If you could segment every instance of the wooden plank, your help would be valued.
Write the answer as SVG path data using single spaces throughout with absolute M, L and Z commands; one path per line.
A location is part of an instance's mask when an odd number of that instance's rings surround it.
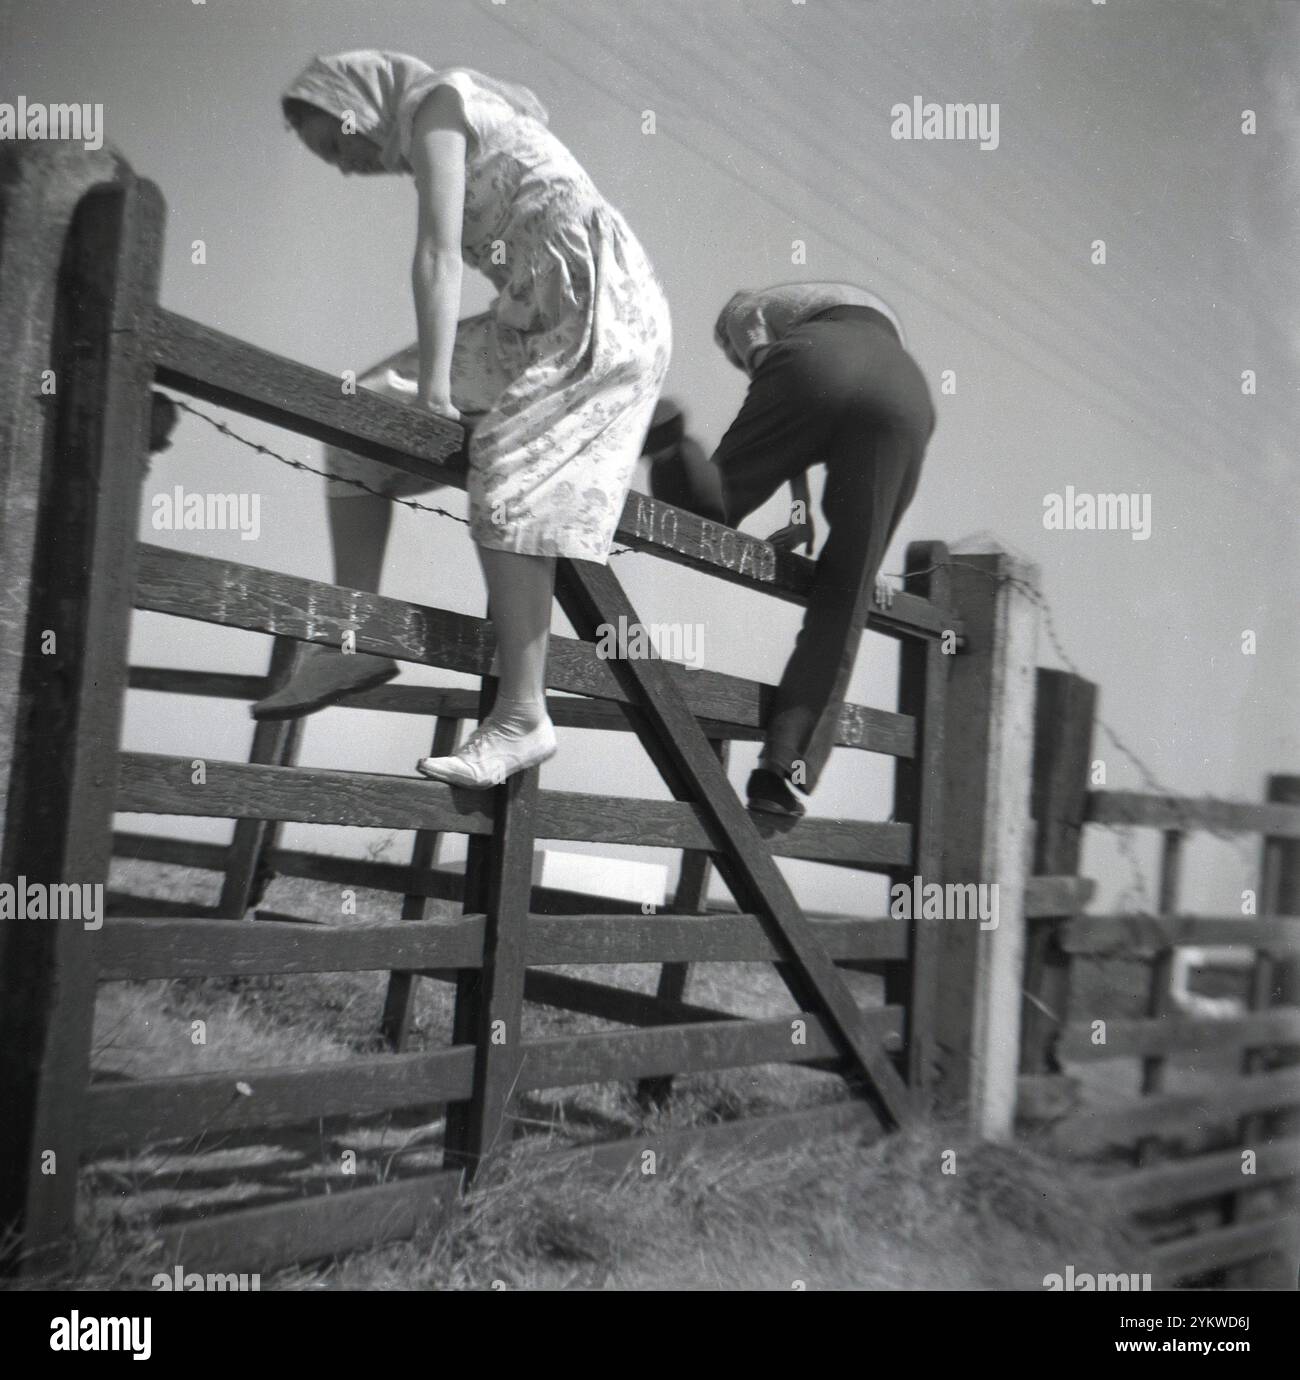
M 912 759 L 895 763 L 893 816 L 913 825 L 913 855 L 908 869 L 893 874 L 891 880 L 910 887 L 914 878 L 938 881 L 943 875 L 942 833 L 948 675 L 951 658 L 938 641 L 904 642 L 899 657 L 898 710 L 916 723 L 919 735 L 918 754 Z M 939 1075 L 935 1021 L 941 947 L 940 920 L 913 915 L 909 921 L 908 965 L 891 966 L 885 973 L 885 1001 L 901 1004 L 906 1012 L 905 1076 L 912 1089 L 929 1088 Z M 905 563 L 907 589 L 942 608 L 952 605 L 947 546 L 938 542 L 909 543 Z
M 760 916 L 771 938 L 785 948 L 790 968 L 781 975 L 803 1009 L 818 1010 L 829 1019 L 853 1064 L 867 1078 L 869 1091 L 886 1124 L 899 1125 L 910 1121 L 909 1093 L 894 1067 L 866 1028 L 863 1016 L 834 964 L 819 945 L 749 814 L 737 798 L 664 664 L 655 657 L 613 660 L 609 663 L 645 715 L 639 738 L 675 796 L 695 798 L 707 813 L 709 830 L 715 838 L 717 868 L 739 903 Z M 603 622 L 617 627 L 622 617 L 631 625 L 640 621 L 608 566 L 563 560 L 558 562 L 558 590 L 562 606 L 576 631 L 593 636 Z M 645 1069 L 644 1074 L 665 1073 L 670 1069 Z M 775 831 L 767 837 L 776 843 Z
M 406 1048 L 415 1007 L 416 974 L 409 971 L 393 971 L 389 978 L 380 1025 L 381 1036 L 390 1049 L 399 1050 Z M 416 873 L 426 873 L 436 864 L 441 835 L 438 831 L 420 830 L 415 833 L 409 867 Z M 461 720 L 443 717 L 436 720 L 430 755 L 436 757 L 451 755 L 457 747 L 461 726 Z M 401 913 L 402 921 L 427 919 L 427 897 L 421 890 L 403 894 Z
M 436 1105 L 470 1096 L 474 1052 L 467 1044 L 430 1052 L 370 1056 L 327 1063 L 274 1068 L 244 1067 L 213 1074 L 189 1075 L 91 1086 L 86 1101 L 86 1149 L 99 1152 L 214 1136 L 241 1129 L 297 1125 L 328 1117 L 357 1117 L 405 1108 Z
M 527 1001 L 636 1027 L 693 1025 L 733 1022 L 753 1025 L 752 1019 L 654 994 L 643 993 L 555 973 L 529 971 L 525 983 L 524 994 Z M 902 1050 L 903 1008 L 895 1006 L 879 1008 L 878 1026 L 882 1047 L 891 1052 Z M 832 1040 L 821 1018 L 809 1014 L 800 1018 L 816 1028 L 827 1041 Z M 821 1064 L 839 1069 L 842 1062 L 831 1043 L 831 1055 Z M 789 1034 L 789 1020 L 782 1029 Z
M 1060 1058 L 1073 1062 L 1090 1062 L 1103 1059 L 1130 1058 L 1156 1054 L 1167 1055 L 1182 1051 L 1219 1052 L 1300 1044 L 1300 1008 L 1279 1008 L 1244 1017 L 1227 1020 L 1172 1014 L 1156 1019 L 1105 1019 L 1105 1044 L 1093 1043 L 1093 1021 L 1072 1022 L 1063 1029 L 1059 1049 Z
M 194 759 L 128 752 L 123 755 L 118 807 L 122 812 L 254 818 L 401 829 L 418 828 L 473 834 L 487 834 L 491 825 L 487 793 L 454 788 L 421 779 L 311 768 L 292 768 L 207 760 L 202 784 L 192 782 Z M 538 798 L 538 837 L 692 849 L 711 849 L 714 843 L 701 807 L 678 801 L 629 800 L 623 797 L 547 791 Z M 911 830 L 908 825 L 806 818 L 783 832 L 784 821 L 762 821 L 757 826 L 775 854 L 865 868 L 893 865 L 905 859 Z
M 392 683 L 350 696 L 337 707 L 432 717 L 472 719 L 477 705 L 477 692 Z M 131 667 L 130 685 L 133 689 L 254 701 L 267 693 L 266 677 L 155 667 Z M 904 757 L 912 755 L 914 727 L 904 716 L 849 702 L 842 712 L 835 746 Z M 581 696 L 559 694 L 546 697 L 548 713 L 557 727 L 579 727 L 615 732 L 632 732 L 623 706 L 616 702 L 593 701 Z M 739 741 L 762 741 L 765 730 L 759 725 L 743 725 L 705 717 L 699 720 L 706 737 Z M 754 682 L 770 695 L 774 688 L 762 682 Z
M 1178 1281 L 1277 1252 L 1293 1255 L 1299 1224 L 1292 1218 L 1279 1221 L 1271 1219 L 1209 1232 L 1200 1232 L 1151 1248 L 1152 1265 L 1166 1287 Z
M 107 882 L 134 573 L 135 538 L 152 412 L 152 366 L 140 340 L 157 294 L 165 207 L 156 186 L 139 180 L 115 153 L 48 146 L 4 151 L 0 317 L 6 360 L 0 380 L 0 624 L 0 706 L 1 878 L 92 885 Z M 80 920 L 4 925 L 0 983 L 0 1234 L 21 1224 L 25 1271 L 58 1266 L 71 1248 L 82 1111 L 92 1032 L 95 977 Z M 50 369 L 58 392 L 49 395 L 39 372 Z
M 168 1270 L 180 1264 L 188 1273 L 219 1272 L 266 1273 L 295 1263 L 330 1258 L 412 1236 L 418 1229 L 436 1224 L 455 1209 L 459 1178 L 455 1172 L 442 1171 L 387 1183 L 308 1197 L 296 1196 L 271 1205 L 232 1211 L 163 1227 L 158 1234 L 161 1245 L 160 1267 Z
M 265 676 L 146 666 L 130 666 L 128 684 L 130 689 L 163 693 L 220 698 L 229 698 L 253 701 L 263 697 L 270 689 Z
M 136 606 L 151 611 L 294 638 L 320 645 L 339 646 L 345 630 L 355 631 L 357 650 L 476 675 L 488 673 L 495 647 L 490 624 L 487 620 L 207 557 L 141 543 Z M 711 720 L 758 730 L 765 723 L 772 686 L 708 670 L 696 670 L 674 663 L 663 663 L 696 714 Z M 592 643 L 552 635 L 547 658 L 547 685 L 551 688 L 626 705 L 629 695 Z M 853 704 L 841 714 L 838 739 L 846 744 L 891 754 L 910 753 L 914 726 L 898 715 Z M 355 698 L 358 706 L 385 705 L 407 687 L 388 687 L 386 697 L 374 691 Z
M 1026 915 L 1072 915 L 1084 908 L 1067 889 L 1057 899 L 1066 907 L 1052 912 L 1039 909 L 1048 893 L 1043 881 L 1072 877 L 1079 869 L 1097 687 L 1077 675 L 1038 667 L 1036 674 L 1031 799 L 1031 814 L 1035 823 L 1033 867 L 1038 885 L 1032 904 L 1027 896 Z M 1058 1071 L 1059 1063 L 1055 1046 L 1066 1017 L 1070 978 L 1069 957 L 1060 945 L 1057 926 L 1031 925 L 1027 932 L 1019 1072 L 1024 1073 Z
M 169 897 L 147 897 L 108 889 L 105 893 L 105 916 L 117 918 L 164 917 L 172 918 L 186 916 L 190 917 L 211 918 L 217 914 L 215 907 L 201 903 L 177 901 Z
M 1300 1137 L 1253 1146 L 1256 1157 L 1253 1175 L 1244 1175 L 1242 1149 L 1233 1148 L 1172 1163 L 1167 1163 L 1097 1180 L 1097 1187 L 1113 1210 L 1128 1213 L 1150 1212 L 1209 1199 L 1234 1188 L 1254 1191 L 1300 1175 Z
M 271 849 L 267 856 L 267 866 L 277 874 L 345 884 L 377 890 L 409 894 L 417 892 L 431 898 L 460 902 L 463 890 L 463 867 L 432 867 L 421 872 L 407 864 L 375 863 L 368 860 L 328 855 L 308 850 L 279 849 Z
M 710 856 L 698 851 L 681 854 L 678 877 L 671 906 L 672 911 L 691 913 L 704 912 L 707 908 L 708 892 L 713 869 Z M 684 1000 L 689 978 L 689 963 L 669 963 L 662 967 L 657 980 L 657 996 L 669 1000 L 679 1002 Z M 662 1078 L 645 1079 L 638 1084 L 636 1095 L 640 1105 L 646 1108 L 665 1103 L 671 1094 L 672 1078 L 666 1075 Z M 725 773 L 729 760 L 729 745 L 724 742 L 711 741 L 711 745 Z
M 267 1272 L 287 1265 L 335 1255 L 412 1235 L 418 1227 L 435 1222 L 452 1207 L 459 1176 L 451 1172 L 333 1194 L 294 1198 L 271 1206 L 228 1212 L 199 1221 L 166 1227 L 162 1233 L 164 1263 L 200 1272 L 237 1270 Z M 655 1153 L 657 1174 L 677 1173 L 691 1161 L 741 1155 L 750 1158 L 783 1153 L 796 1144 L 822 1143 L 838 1135 L 876 1139 L 882 1130 L 867 1105 L 857 1100 L 802 1108 L 772 1116 L 674 1130 L 560 1151 L 549 1149 L 521 1156 L 521 1171 L 532 1183 L 578 1175 L 610 1182 L 641 1166 L 647 1149 Z
M 936 1009 L 936 1040 L 943 1061 L 938 1090 L 944 1109 L 967 1116 L 980 1136 L 1009 1139 L 1014 1121 L 1025 942 L 1024 899 L 1030 850 L 1029 821 L 1037 608 L 1030 592 L 1038 587 L 1038 569 L 1006 553 L 953 553 L 951 594 L 967 625 L 966 651 L 952 659 L 948 693 L 943 840 L 943 881 L 998 886 L 998 925 L 986 931 L 971 923 L 945 923 L 941 928 L 939 993 Z
M 260 864 L 267 849 L 275 843 L 279 832 L 279 820 L 241 818 L 236 821 L 227 856 L 227 863 L 217 910 L 220 915 L 236 919 L 243 917 L 256 901 Z M 301 730 L 302 720 L 261 721 L 255 725 L 249 759 L 250 763 L 280 766 L 292 766 Z M 268 691 L 279 687 L 290 675 L 298 658 L 299 645 L 289 638 L 276 638 L 273 643 L 266 681 Z
M 1159 1094 L 1117 1107 L 1089 1107 L 1069 1116 L 1052 1129 L 1054 1142 L 1074 1153 L 1084 1153 L 1110 1145 L 1122 1145 L 1146 1136 L 1174 1139 L 1207 1126 L 1229 1124 L 1235 1117 L 1252 1112 L 1283 1109 L 1300 1105 L 1300 1069 L 1288 1069 L 1273 1073 L 1263 1073 L 1200 1093 Z
M 517 1087 L 525 1091 L 673 1074 L 680 1075 L 730 1068 L 845 1060 L 842 1047 L 828 1019 L 804 1011 L 795 1016 L 723 1021 L 557 1037 L 525 1042 Z M 897 1038 L 901 1024 L 899 1008 L 878 1008 L 862 1012 L 861 1028 L 878 1044 L 891 1034 Z
M 1108 790 L 1089 792 L 1086 816 L 1086 822 L 1109 825 L 1137 825 L 1167 829 L 1265 833 L 1281 838 L 1300 839 L 1300 805 L 1285 803 L 1250 803 L 1191 797 L 1181 797 Z
M 152 343 L 159 381 L 217 404 L 438 483 L 464 488 L 465 474 L 461 428 L 366 389 L 343 397 L 335 376 L 278 356 L 160 308 L 153 316 Z M 616 540 L 675 563 L 794 602 L 806 602 L 815 563 L 793 553 L 778 552 L 767 543 L 634 492 L 629 494 L 616 531 Z M 899 595 L 889 613 L 872 609 L 868 624 L 891 636 L 939 636 L 946 627 L 960 629 L 951 615 L 909 595 Z
M 204 759 L 205 780 L 193 781 L 195 758 L 124 752 L 118 804 L 120 812 L 226 818 L 254 818 L 392 828 L 432 828 L 479 834 L 491 831 L 490 794 L 455 790 L 415 777 L 407 778 L 306 768 L 292 768 Z
M 334 925 L 219 919 L 109 919 L 93 938 L 103 981 L 218 976 L 363 971 L 410 968 L 475 968 L 482 962 L 483 916 L 466 916 L 458 919 L 418 924 Z
M 225 872 L 228 845 L 120 830 L 113 834 L 113 857 L 131 860 L 143 860 Z
M 436 484 L 464 485 L 463 428 L 424 410 L 399 404 L 365 387 L 348 396 L 343 393 L 338 375 L 305 366 L 160 308 L 153 312 L 149 341 L 160 382 L 204 400 L 383 463 Z
M 1154 953 L 1175 946 L 1238 946 L 1258 948 L 1276 954 L 1300 952 L 1300 919 L 1276 917 L 1245 918 L 1240 916 L 1211 917 L 1183 915 L 1159 916 L 1131 914 L 1085 916 L 1066 922 L 1062 929 L 1062 946 L 1072 954 L 1133 956 L 1142 953 Z
M 528 1002 L 628 1025 L 652 1026 L 744 1019 L 731 1013 L 690 1004 L 679 1000 L 550 972 L 532 970 L 527 973 L 523 994 Z
M 1027 919 L 1068 917 L 1081 913 L 1090 901 L 1096 889 L 1095 880 L 1075 876 L 1047 875 L 1026 878 L 1025 909 Z
M 176 902 L 157 901 L 172 908 L 172 918 L 112 918 L 92 937 L 101 981 L 292 973 L 474 968 L 482 961 L 482 916 L 359 926 L 217 919 L 197 920 L 175 916 Z M 529 916 L 527 960 L 530 965 L 624 965 L 658 962 L 778 962 L 782 953 L 754 915 L 645 916 L 638 915 Z M 813 920 L 809 922 L 819 942 L 834 961 L 898 961 L 906 956 L 906 923 L 898 920 Z
M 456 902 L 462 901 L 464 876 L 461 866 L 437 866 L 421 872 L 405 864 L 384 864 L 299 850 L 273 849 L 268 854 L 268 866 L 277 874 L 352 884 L 378 890 L 406 893 L 419 892 L 425 896 Z M 533 887 L 532 905 L 540 912 L 551 914 L 585 913 L 598 909 L 604 912 L 641 913 L 639 904 L 547 887 Z
M 474 1084 L 469 1102 L 448 1111 L 444 1162 L 472 1177 L 486 1159 L 509 1145 L 511 1129 L 507 1120 L 509 1105 L 516 1092 L 523 1055 L 522 1009 L 526 966 L 527 921 L 533 860 L 539 820 L 539 768 L 518 773 L 493 792 L 497 812 L 491 836 L 482 850 L 481 880 L 474 883 L 484 894 L 485 923 L 482 966 L 475 972 L 460 975 L 452 1040 L 469 1039 L 475 1046 Z
M 835 745 L 894 756 L 911 756 L 914 740 L 914 725 L 900 715 L 849 702 L 841 712 Z M 425 715 L 443 715 L 472 718 L 474 693 L 394 684 L 350 696 L 340 707 Z M 615 732 L 633 732 L 623 704 L 560 694 L 547 696 L 548 713 L 557 727 L 573 727 Z M 712 740 L 762 741 L 765 731 L 760 725 L 739 724 L 705 716 L 699 720 L 702 731 Z M 758 681 L 760 706 L 775 688 Z
M 1162 917 L 1176 914 L 1178 910 L 1182 852 L 1185 836 L 1180 830 L 1164 830 L 1162 837 L 1160 876 L 1157 903 L 1158 912 Z M 1148 972 L 1147 1017 L 1154 1021 L 1162 1020 L 1173 1008 L 1173 985 L 1176 950 L 1169 949 L 1157 954 Z M 1165 1059 L 1158 1053 L 1143 1058 L 1141 1066 L 1140 1091 L 1144 1097 L 1164 1089 Z M 1139 1142 L 1135 1149 L 1136 1162 L 1143 1166 L 1159 1149 L 1158 1142 Z
M 719 913 L 696 916 L 665 914 L 654 916 L 530 916 L 529 964 L 590 964 L 737 962 L 777 962 L 783 954 L 782 946 L 769 936 L 756 914 Z M 878 919 L 810 919 L 809 923 L 818 943 L 834 961 L 872 961 L 903 960 L 907 953 L 907 922 L 889 917 Z
M 632 548 L 794 602 L 805 603 L 814 578 L 815 562 L 792 552 L 777 551 L 765 542 L 634 491 L 629 493 L 615 537 Z M 899 593 L 890 610 L 869 609 L 865 626 L 890 636 L 939 638 L 947 628 L 961 636 L 963 630 L 955 611 L 938 608 L 912 594 Z

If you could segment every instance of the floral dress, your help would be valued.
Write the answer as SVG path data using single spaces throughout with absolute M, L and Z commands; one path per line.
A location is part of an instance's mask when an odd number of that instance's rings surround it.
M 409 159 L 411 125 L 420 104 L 437 85 L 453 85 L 461 96 L 469 129 L 462 250 L 465 261 L 485 274 L 499 291 L 488 311 L 459 321 L 452 365 L 451 396 L 462 413 L 477 413 L 469 445 L 468 489 L 472 537 L 482 546 L 531 554 L 605 561 L 669 361 L 672 336 L 667 302 L 649 260 L 620 213 L 606 202 L 571 153 L 538 121 L 523 115 L 465 73 L 451 71 L 412 85 L 397 113 L 402 157 Z M 418 366 L 418 347 L 413 344 L 365 374 L 361 383 L 409 400 Z M 377 485 L 374 466 L 331 448 L 328 468 L 338 478 L 359 477 L 391 494 L 420 491 L 427 483 L 388 471 Z M 349 486 L 333 483 L 330 493 L 356 492 Z

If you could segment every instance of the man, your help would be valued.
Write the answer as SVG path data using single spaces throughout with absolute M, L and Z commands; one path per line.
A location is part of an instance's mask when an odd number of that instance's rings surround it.
M 781 546 L 813 545 L 806 475 L 815 464 L 827 467 L 822 506 L 830 531 L 817 563 L 804 620 L 772 706 L 760 760 L 747 785 L 749 809 L 792 817 L 805 813 L 791 786 L 811 795 L 831 750 L 866 614 L 886 548 L 914 495 L 935 416 L 924 376 L 904 346 L 902 326 L 887 304 L 864 289 L 837 283 L 798 283 L 735 293 L 718 317 L 714 338 L 732 363 L 751 378 L 744 404 L 710 461 L 686 431 L 684 414 L 678 418 L 674 440 L 671 411 L 664 407 L 647 443 L 654 497 L 735 527 L 785 483 L 790 483 L 796 499 L 791 524 L 769 538 Z

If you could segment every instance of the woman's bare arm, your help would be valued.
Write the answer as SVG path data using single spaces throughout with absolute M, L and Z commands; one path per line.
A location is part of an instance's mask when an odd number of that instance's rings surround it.
M 461 251 L 465 188 L 465 158 L 468 132 L 458 91 L 441 85 L 421 104 L 413 123 L 410 161 L 415 175 L 418 203 L 417 239 L 412 269 L 412 279 L 420 352 L 418 383 L 420 401 L 440 412 L 455 415 L 450 395 L 451 364 L 460 307 L 463 264 Z

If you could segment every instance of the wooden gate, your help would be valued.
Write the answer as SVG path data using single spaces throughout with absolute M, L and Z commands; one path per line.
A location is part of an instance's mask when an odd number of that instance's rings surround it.
M 511 1098 L 529 1090 L 630 1079 L 655 1098 L 674 1074 L 778 1062 L 842 1074 L 846 1100 L 784 1115 L 600 1145 L 577 1153 L 592 1170 L 617 1171 L 650 1145 L 669 1160 L 693 1144 L 765 1146 L 851 1128 L 875 1131 L 907 1124 L 945 1073 L 963 1098 L 971 1087 L 972 1029 L 992 1007 L 969 937 L 944 936 L 933 919 L 808 917 L 775 861 L 795 857 L 898 878 L 984 880 L 1005 864 L 1004 937 L 1014 945 L 1024 888 L 1016 849 L 1002 856 L 982 823 L 998 790 L 996 723 L 1033 691 L 1006 663 L 1025 639 L 1006 636 L 1008 587 L 958 619 L 942 544 L 912 545 L 906 587 L 868 626 L 901 644 L 897 710 L 845 706 L 837 747 L 888 755 L 895 764 L 894 820 L 762 820 L 748 813 L 726 776 L 725 745 L 761 737 L 772 686 L 655 659 L 602 659 L 593 644 L 598 625 L 639 621 L 612 568 L 560 560 L 555 593 L 579 637 L 553 639 L 546 675 L 559 725 L 633 731 L 673 795 L 671 802 L 540 791 L 535 770 L 481 793 L 424 781 L 296 766 L 293 726 L 259 725 L 247 763 L 118 752 L 128 687 L 253 699 L 284 675 L 299 643 L 341 646 L 483 677 L 483 694 L 394 686 L 355 697 L 355 706 L 436 717 L 435 752 L 454 743 L 457 724 L 487 712 L 493 643 L 487 620 L 136 542 L 154 383 L 433 480 L 464 486 L 460 428 L 368 392 L 342 397 L 336 379 L 164 311 L 156 303 L 163 202 L 119 157 L 48 148 L 4 156 L 0 267 L 4 641 L 0 654 L 4 882 L 107 884 L 115 811 L 235 819 L 229 846 L 119 834 L 132 854 L 220 867 L 226 877 L 214 909 L 118 899 L 101 929 L 71 919 L 5 923 L 0 961 L 0 1097 L 5 1103 L 0 1219 L 20 1230 L 19 1260 L 36 1270 L 62 1258 L 74 1233 L 77 1166 L 112 1150 L 431 1105 L 448 1107 L 443 1172 L 262 1205 L 167 1228 L 168 1255 L 190 1267 L 260 1269 L 400 1236 L 443 1208 L 486 1156 L 509 1139 Z M 329 1066 L 98 1083 L 89 1074 L 96 983 L 118 979 L 388 970 L 387 1052 Z M 616 539 L 640 551 L 796 604 L 807 596 L 812 563 L 635 493 L 629 496 Z M 532 889 L 535 837 L 680 849 L 683 869 L 671 913 L 574 912 L 573 900 Z M 126 665 L 131 607 L 273 637 L 268 678 Z M 402 918 L 379 926 L 341 927 L 244 918 L 266 867 L 402 892 Z M 795 1000 L 799 1018 L 749 1019 L 683 1001 L 685 964 L 723 961 L 772 962 Z M 388 867 L 279 848 L 282 820 L 417 830 L 410 864 Z M 418 1053 L 403 1046 L 417 976 L 455 982 L 455 1016 L 447 1047 Z M 525 1001 L 559 1006 L 620 1023 L 617 1030 L 529 1041 L 520 1032 Z M 655 996 L 541 971 L 547 964 L 663 964 Z M 885 1004 L 863 1010 L 845 983 L 844 965 L 884 975 Z M 960 751 L 944 756 L 951 666 L 969 662 L 970 686 L 953 708 Z M 969 776 L 978 782 L 980 810 L 944 859 L 948 819 L 971 814 L 971 799 L 944 799 Z M 463 877 L 434 866 L 437 838 L 455 832 L 470 839 Z M 729 886 L 737 909 L 719 913 L 706 903 L 709 865 Z M 458 898 L 463 912 L 452 920 L 424 920 L 429 896 Z M 959 1006 L 937 1014 L 941 959 Z

